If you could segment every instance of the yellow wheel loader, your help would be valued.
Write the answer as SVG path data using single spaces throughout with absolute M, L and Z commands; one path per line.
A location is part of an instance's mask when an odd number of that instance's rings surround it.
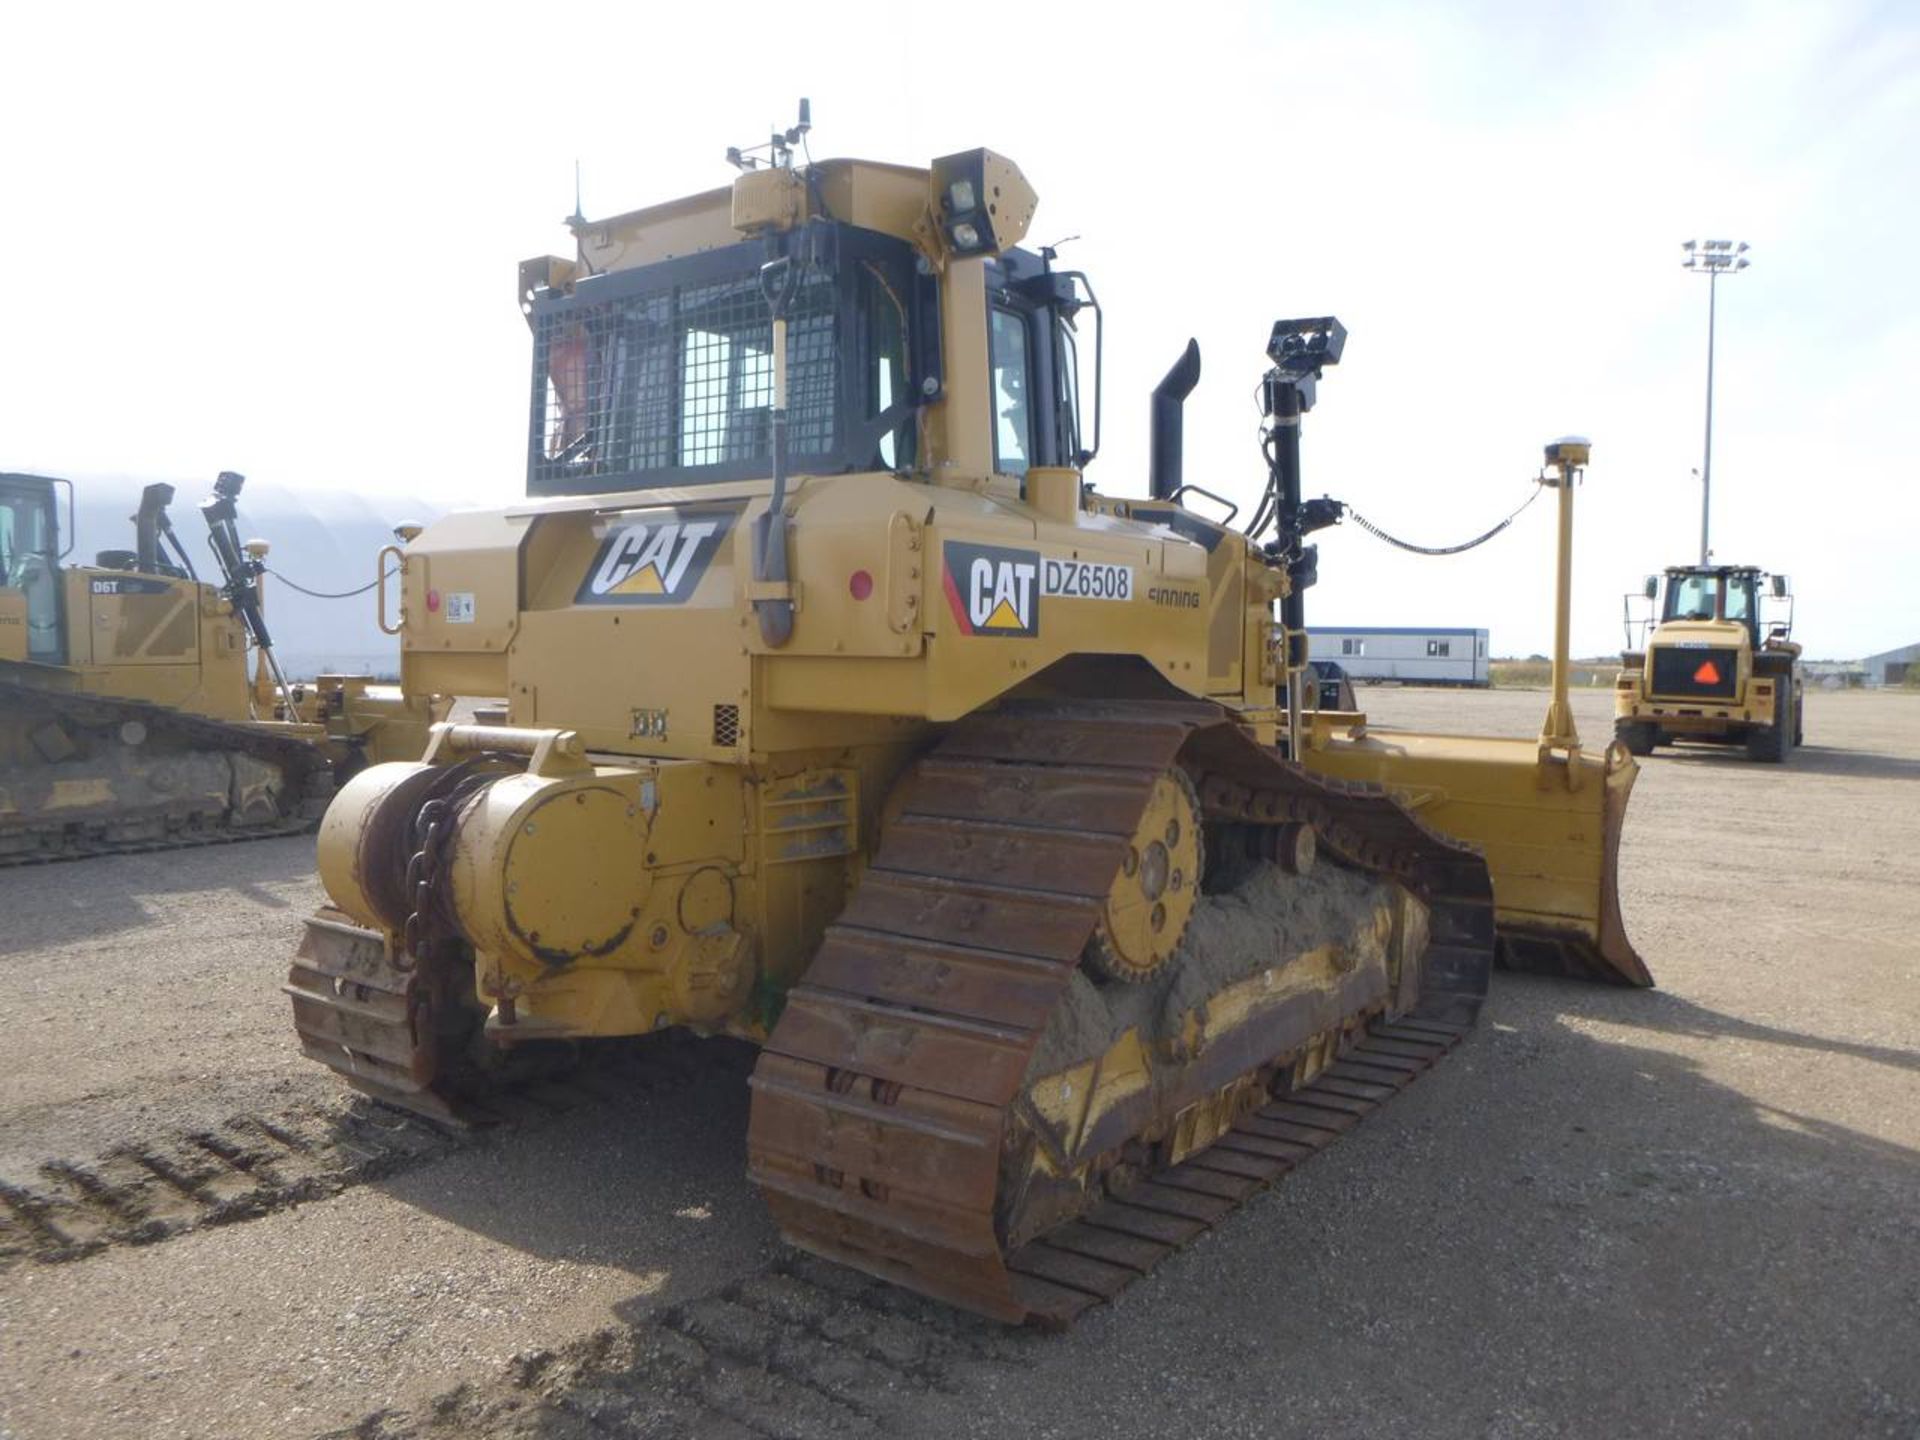
M 265 545 L 239 540 L 234 518 L 242 477 L 223 474 L 203 508 L 223 582 L 202 583 L 168 518 L 173 486 L 148 485 L 135 518 L 135 549 L 102 551 L 92 566 L 64 564 L 72 544 L 72 484 L 37 475 L 0 474 L 0 865 L 281 834 L 312 829 L 340 774 L 374 759 L 417 752 L 439 710 L 357 677 L 326 676 L 306 687 L 290 687 L 277 674 L 257 588 Z M 260 664 L 253 682 L 246 671 L 250 639 Z M 59 491 L 67 498 L 64 543 Z
M 1062 1325 L 1234 1210 L 1434 1063 L 1470 1026 L 1494 963 L 1650 984 L 1618 920 L 1613 863 L 1633 762 L 1581 750 L 1560 692 L 1539 741 L 1458 740 L 1373 729 L 1354 712 L 1304 711 L 1306 532 L 1338 516 L 1299 497 L 1298 420 L 1345 335 L 1330 318 L 1276 325 L 1267 384 L 1269 493 L 1250 535 L 1186 507 L 1178 419 L 1200 367 L 1192 346 L 1157 392 L 1147 498 L 1100 495 L 1084 479 L 1098 445 L 1099 309 L 1087 278 L 1021 246 L 1037 197 L 1012 161 L 980 149 L 910 167 L 845 159 L 795 167 L 791 134 L 726 188 L 574 227 L 577 255 L 524 264 L 519 296 L 534 338 L 526 503 L 440 520 L 407 546 L 402 583 L 406 682 L 439 693 L 505 695 L 498 724 L 439 724 L 418 763 L 372 765 L 347 781 L 323 820 L 318 862 L 332 904 L 311 920 L 287 984 L 303 1049 L 370 1094 L 453 1120 L 482 1121 L 508 1062 L 675 1026 L 757 1042 L 746 1164 L 791 1243 L 987 1316 Z M 1584 450 L 1556 461 L 1566 527 Z
M 1792 641 L 1792 596 L 1787 577 L 1744 566 L 1669 567 L 1658 624 L 1634 613 L 1635 602 L 1662 600 L 1660 577 L 1648 576 L 1642 597 L 1626 596 L 1628 644 L 1615 685 L 1615 738 L 1636 755 L 1650 755 L 1659 744 L 1686 741 L 1743 745 L 1748 758 L 1771 763 L 1783 763 L 1804 739 L 1804 681 L 1800 664 L 1801 646 Z M 1762 616 L 1767 602 L 1774 602 L 1772 615 Z

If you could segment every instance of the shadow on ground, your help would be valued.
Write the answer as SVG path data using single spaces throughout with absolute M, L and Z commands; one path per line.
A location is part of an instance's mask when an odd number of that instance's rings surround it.
M 152 921 L 148 901 L 175 895 L 227 894 L 271 912 L 290 908 L 283 889 L 316 877 L 313 837 L 291 836 L 144 854 L 97 857 L 0 870 L 0 912 L 8 921 L 0 930 L 0 955 L 74 944 L 142 928 Z
M 1920 1244 L 1920 1153 L 1816 1116 L 1790 1113 L 1709 1077 L 1693 1043 L 1703 1037 L 1781 1048 L 1781 1064 L 1817 1064 L 1820 1051 L 1914 1069 L 1911 1053 L 1840 1044 L 1738 1019 L 1662 992 L 1612 992 L 1504 975 L 1479 1034 L 1430 1077 L 1069 1334 L 983 1352 L 979 1328 L 909 1304 L 887 1321 L 919 1368 L 876 1361 L 871 1288 L 843 1301 L 813 1284 L 804 1323 L 774 1324 L 792 1265 L 771 1251 L 744 1276 L 705 1292 L 675 1283 L 707 1223 L 730 1244 L 770 1234 L 744 1176 L 745 1087 L 737 1075 L 532 1137 L 499 1136 L 498 1191 L 483 1173 L 415 1201 L 515 1246 L 665 1274 L 616 1309 L 621 1322 L 540 1362 L 463 1386 L 418 1416 L 380 1413 L 359 1434 L 561 1437 L 632 1426 L 668 1405 L 679 1433 L 920 1436 L 1027 1432 L 1044 1413 L 1049 1436 L 1109 1440 L 1153 1413 L 1156 1436 L 1412 1433 L 1829 1433 L 1911 1435 L 1920 1423 L 1920 1281 L 1892 1261 Z M 1562 1017 L 1597 1011 L 1641 1028 L 1644 1039 L 1614 1043 L 1585 1034 Z M 526 1167 L 503 1161 L 526 1143 L 541 1144 L 538 1194 L 524 1193 Z M 710 1206 L 710 1222 L 681 1218 L 687 1201 Z M 393 1192 L 429 1191 L 422 1176 Z
M 376 1189 L 451 1223 L 544 1258 L 628 1271 L 645 1281 L 644 1295 L 657 1304 L 686 1296 L 690 1284 L 741 1269 L 744 1257 L 757 1258 L 775 1237 L 763 1205 L 744 1177 L 749 1074 L 755 1051 L 741 1042 L 664 1034 L 610 1044 L 620 1055 L 588 1055 L 578 1076 L 596 1099 L 561 1101 L 568 1109 L 487 1130 L 475 1145 L 446 1160 L 376 1182 Z

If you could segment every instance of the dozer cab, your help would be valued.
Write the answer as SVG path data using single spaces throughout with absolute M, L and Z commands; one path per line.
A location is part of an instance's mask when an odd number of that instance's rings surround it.
M 1625 597 L 1627 641 L 1615 687 L 1615 737 L 1636 755 L 1650 755 L 1658 745 L 1686 741 L 1743 745 L 1749 759 L 1783 763 L 1804 739 L 1804 687 L 1799 644 L 1792 641 L 1792 595 L 1787 577 L 1744 566 L 1669 567 L 1664 577 L 1648 576 L 1643 592 Z M 1660 603 L 1657 625 L 1646 611 L 1656 602 Z
M 1302 710 L 1310 522 L 1335 518 L 1299 496 L 1298 421 L 1346 333 L 1331 318 L 1281 323 L 1268 347 L 1269 493 L 1252 536 L 1193 511 L 1180 469 L 1180 404 L 1199 376 L 1192 346 L 1155 395 L 1155 461 L 1142 498 L 1097 493 L 1099 313 L 1088 278 L 1022 246 L 1037 197 L 1011 160 L 977 149 L 915 167 L 850 160 L 794 166 L 790 131 L 726 188 L 573 227 L 578 253 L 521 267 L 534 361 L 525 503 L 435 522 L 404 553 L 403 678 L 410 689 L 507 697 L 495 724 L 438 724 L 420 761 L 371 766 L 348 781 L 323 820 L 318 861 L 331 904 L 310 920 L 287 986 L 304 1051 L 370 1094 L 454 1121 L 485 1122 L 496 1089 L 608 1039 L 679 1027 L 758 1043 L 746 1163 L 791 1243 L 1005 1321 L 1064 1323 L 1227 1214 L 1431 1065 L 1470 1025 L 1495 961 L 1649 984 L 1620 924 L 1611 868 L 1633 762 L 1580 749 L 1563 701 L 1538 742 L 1463 741 L 1371 730 L 1357 713 Z M 1565 525 L 1584 449 L 1558 461 Z
M 394 688 L 383 694 L 360 677 L 329 676 L 304 687 L 290 686 L 277 674 L 258 589 L 265 542 L 241 542 L 235 522 L 242 477 L 223 474 L 203 509 L 221 583 L 202 582 L 168 517 L 174 486 L 147 485 L 134 518 L 134 548 L 101 551 L 92 565 L 71 565 L 73 492 L 71 482 L 33 475 L 0 474 L 0 865 L 294 832 L 312 828 L 333 788 L 333 774 L 385 756 L 378 744 L 391 740 L 403 755 L 423 744 L 433 702 L 409 705 Z M 259 669 L 248 678 L 250 641 Z

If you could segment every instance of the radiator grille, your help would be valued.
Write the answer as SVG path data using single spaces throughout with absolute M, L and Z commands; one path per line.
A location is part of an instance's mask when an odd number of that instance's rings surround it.
M 1739 651 L 1729 648 L 1683 648 L 1664 646 L 1653 649 L 1653 694 L 1668 697 L 1732 699 L 1737 691 Z
M 734 748 L 739 742 L 740 714 L 738 706 L 730 704 L 718 704 L 713 707 L 713 744 L 720 748 Z

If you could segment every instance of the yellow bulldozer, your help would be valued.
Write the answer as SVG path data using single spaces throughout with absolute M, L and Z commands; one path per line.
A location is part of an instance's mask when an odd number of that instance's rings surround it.
M 1685 741 L 1743 745 L 1749 759 L 1783 763 L 1804 740 L 1804 680 L 1800 664 L 1801 646 L 1792 640 L 1792 595 L 1788 577 L 1747 566 L 1669 567 L 1664 578 L 1648 576 L 1642 594 L 1626 596 L 1627 644 L 1615 685 L 1615 738 L 1635 755 L 1652 755 L 1657 745 Z M 1634 608 L 1640 600 L 1648 606 L 1661 601 L 1658 623 Z
M 221 580 L 202 583 L 168 516 L 174 486 L 146 485 L 135 518 L 135 548 L 100 552 L 92 565 L 65 564 L 73 546 L 73 487 L 68 481 L 26 474 L 0 474 L 0 865 L 274 835 L 312 829 L 339 777 L 372 760 L 418 753 L 445 706 L 429 697 L 414 701 L 362 677 L 323 676 L 308 685 L 290 685 L 277 672 L 258 587 L 267 546 L 238 538 L 236 503 L 244 478 L 227 472 L 202 508 Z M 249 644 L 258 666 L 248 678 Z
M 1008 1322 L 1068 1323 L 1314 1152 L 1444 1054 L 1471 1024 L 1494 964 L 1651 984 L 1620 923 L 1613 865 L 1634 762 L 1581 749 L 1561 687 L 1537 740 L 1456 739 L 1375 729 L 1360 714 L 1302 706 L 1310 529 L 1338 518 L 1327 502 L 1300 500 L 1298 425 L 1346 332 L 1329 317 L 1276 324 L 1264 390 L 1270 485 L 1260 515 L 1240 531 L 1187 507 L 1178 421 L 1200 366 L 1192 345 L 1155 393 L 1153 464 L 1142 499 L 1096 493 L 1084 478 L 1099 438 L 1099 307 L 1087 278 L 1022 245 L 1037 197 L 1011 160 L 977 149 L 913 167 L 845 159 L 795 166 L 790 130 L 724 188 L 574 227 L 576 254 L 522 265 L 519 297 L 534 339 L 526 503 L 430 525 L 403 556 L 403 681 L 412 690 L 506 697 L 490 724 L 437 724 L 420 761 L 369 766 L 347 782 L 322 821 L 318 865 L 332 904 L 310 920 L 287 984 L 303 1049 L 370 1094 L 450 1119 L 485 1121 L 492 1088 L 592 1041 L 679 1027 L 757 1042 L 746 1164 L 792 1244 Z M 1573 491 L 1586 448 L 1569 441 L 1548 455 L 1562 507 L 1561 661 Z

